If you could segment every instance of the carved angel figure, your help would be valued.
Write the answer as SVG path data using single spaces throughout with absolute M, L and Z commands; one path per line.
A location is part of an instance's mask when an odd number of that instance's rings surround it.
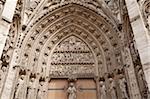
M 70 83 L 70 84 L 67 90 L 68 95 L 68 99 L 76 99 L 77 96 L 76 95 L 77 90 L 76 89 L 74 83 Z

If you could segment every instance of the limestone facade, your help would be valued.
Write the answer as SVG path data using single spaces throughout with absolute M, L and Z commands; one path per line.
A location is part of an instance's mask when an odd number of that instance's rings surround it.
M 82 95 L 78 96 L 80 92 L 83 93 L 82 90 L 93 90 L 97 96 L 89 97 L 93 99 L 150 99 L 149 93 L 150 89 L 150 25 L 150 0 L 74 0 L 0 0 L 0 58 L 1 56 L 0 65 L 0 99 L 51 99 L 49 86 L 52 80 L 55 79 L 59 80 L 66 79 L 68 84 L 62 89 L 56 89 L 64 92 L 67 96 L 67 88 L 69 88 L 69 84 L 73 83 L 77 93 L 71 98 L 82 99 Z M 91 79 L 94 81 L 95 87 L 89 88 L 80 88 L 84 86 L 77 86 L 79 81 L 85 79 Z M 67 99 L 71 99 L 70 91 Z M 85 95 L 84 98 L 88 99 L 88 95 Z M 61 97 L 57 97 L 54 99 L 58 99 Z

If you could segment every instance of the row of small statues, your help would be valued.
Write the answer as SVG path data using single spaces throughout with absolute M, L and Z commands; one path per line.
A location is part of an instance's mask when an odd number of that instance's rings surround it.
M 109 83 L 108 89 L 106 89 L 105 81 L 100 81 L 99 86 L 100 84 L 100 99 L 109 99 L 107 94 L 109 93 L 110 94 L 110 98 L 113 99 L 118 99 L 117 91 L 117 87 L 116 83 L 113 78 L 110 78 L 108 79 Z M 118 80 L 118 85 L 120 89 L 120 91 L 121 99 L 129 99 L 127 84 L 126 79 L 123 77 Z
M 109 78 L 109 87 L 107 91 L 105 84 L 105 81 L 101 81 L 99 82 L 100 90 L 100 99 L 115 99 L 119 99 L 117 95 L 116 85 L 114 80 L 111 78 Z M 121 92 L 121 99 L 129 99 L 129 94 L 128 96 L 126 81 L 124 77 L 123 77 L 119 79 L 119 87 L 121 91 L 120 94 Z M 68 88 L 67 91 L 68 95 L 68 99 L 77 99 L 77 93 L 76 95 L 77 89 L 74 84 L 75 83 L 70 83 Z M 110 98 L 108 96 L 108 92 L 110 94 Z
M 46 99 L 43 97 L 46 97 L 47 86 L 44 80 L 40 80 L 40 81 L 35 78 L 36 77 L 31 77 L 28 82 L 27 84 L 27 77 L 24 75 L 20 75 L 20 76 L 17 83 L 16 87 L 15 87 L 13 99 L 25 99 L 23 98 L 28 99 Z
M 31 77 L 28 82 L 27 79 L 28 78 L 24 75 L 20 75 L 19 80 L 18 78 L 18 82 L 15 88 L 14 94 L 14 98 L 12 99 L 24 99 L 22 98 L 29 99 L 45 99 L 47 97 L 48 83 L 47 81 L 43 80 L 38 80 L 34 77 Z M 107 89 L 106 87 L 106 83 L 105 80 L 100 80 L 99 85 L 100 99 L 109 99 L 108 97 L 112 97 L 110 99 L 118 99 L 117 92 L 117 88 L 116 88 L 117 86 L 115 80 L 112 78 L 108 78 L 109 85 Z M 129 97 L 127 87 L 127 83 L 125 78 L 123 77 L 121 77 L 118 81 L 118 85 L 120 89 L 121 97 L 121 99 L 129 99 Z M 70 82 L 68 87 L 67 90 L 68 95 L 68 99 L 77 99 L 77 89 L 74 82 Z M 109 92 L 109 96 L 108 95 Z

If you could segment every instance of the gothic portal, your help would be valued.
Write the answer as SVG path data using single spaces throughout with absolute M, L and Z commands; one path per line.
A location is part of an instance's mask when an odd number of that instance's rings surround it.
M 1 4 L 5 5 L 2 10 L 2 16 L 1 20 L 7 22 L 3 24 L 3 28 L 8 28 L 8 35 L 1 58 L 0 73 L 0 95 L 1 99 L 148 99 L 149 92 L 148 89 L 148 74 L 150 73 L 145 70 L 149 67 L 144 67 L 140 57 L 139 53 L 136 47 L 136 40 L 137 34 L 133 34 L 132 25 L 133 25 L 128 14 L 128 4 L 126 7 L 127 0 L 23 0 L 17 0 L 11 5 L 17 8 L 15 10 L 11 9 L 14 13 L 12 20 L 8 20 L 12 16 L 7 13 L 8 16 L 3 17 L 6 12 L 9 2 L 4 0 Z M 131 20 L 134 22 L 140 15 Z

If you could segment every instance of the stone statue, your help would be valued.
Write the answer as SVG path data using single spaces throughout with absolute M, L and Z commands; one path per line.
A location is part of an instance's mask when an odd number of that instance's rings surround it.
M 68 99 L 77 99 L 76 93 L 77 91 L 75 87 L 74 83 L 70 83 L 70 84 L 67 90 L 68 95 Z
M 144 97 L 147 90 L 147 85 L 144 74 L 143 70 L 140 68 L 140 65 L 139 68 L 137 75 L 139 85 L 141 85 L 139 87 L 142 93 L 143 98 Z M 137 65 L 137 67 L 138 67 L 138 66 Z
M 109 90 L 108 90 L 110 94 L 111 99 L 117 99 L 116 90 L 116 88 L 114 80 L 111 78 L 109 78 Z
M 14 99 L 24 99 L 25 95 L 25 75 L 21 75 L 19 79 L 18 80 L 18 81 L 15 92 Z
M 30 80 L 27 92 L 27 99 L 36 99 L 36 91 L 35 78 L 31 78 L 31 80 Z
M 106 88 L 104 82 L 105 81 L 100 81 L 99 85 L 100 83 L 100 99 L 107 99 Z
M 5 78 L 5 76 L 7 72 L 7 68 L 4 66 L 2 66 L 0 70 L 0 94 L 1 92 Z
M 119 86 L 121 90 L 121 93 L 122 99 L 129 99 L 127 91 L 127 88 L 126 83 L 127 83 L 125 78 L 123 77 L 122 76 L 119 80 Z
M 5 0 L 0 0 L 0 13 L 1 15 L 2 11 Z
M 39 87 L 37 95 L 37 99 L 45 99 L 46 95 L 46 85 L 44 81 L 40 81 L 39 83 Z

